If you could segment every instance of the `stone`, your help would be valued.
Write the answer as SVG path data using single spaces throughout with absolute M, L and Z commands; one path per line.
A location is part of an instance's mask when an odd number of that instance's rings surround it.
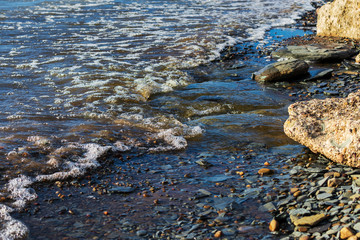
M 136 190 L 134 189 L 136 188 L 128 187 L 113 187 L 109 189 L 108 188 L 108 192 L 113 193 L 130 193 Z
M 147 231 L 145 230 L 138 230 L 136 233 L 137 236 L 145 236 L 147 233 Z
M 270 175 L 274 173 L 274 171 L 270 169 L 266 168 L 261 168 L 260 170 L 259 168 L 258 174 L 263 176 L 264 175 Z
M 293 216 L 301 216 L 305 215 L 310 214 L 310 211 L 304 208 L 297 208 L 299 209 L 294 209 L 289 211 L 289 214 Z
M 331 3 L 326 4 L 317 10 L 317 35 L 322 36 L 343 37 L 347 38 L 360 39 L 360 2 L 355 0 L 336 0 Z
M 309 65 L 305 62 L 304 61 L 296 60 L 292 59 L 294 60 L 289 60 L 277 62 L 266 66 L 266 67 L 253 74 L 253 79 L 263 82 L 269 82 L 280 81 L 285 80 L 290 81 L 301 76 L 308 74 Z
M 216 231 L 214 235 L 215 238 L 219 238 L 223 235 L 222 232 L 223 231 Z
M 336 187 L 340 185 L 343 181 L 340 179 L 336 178 L 332 178 L 328 180 L 327 185 L 329 187 Z
M 360 54 L 358 54 L 355 59 L 356 64 L 357 63 L 360 63 Z
M 271 211 L 275 211 L 277 209 L 275 205 L 271 202 L 269 202 L 265 204 L 260 207 L 260 210 L 271 212 Z
M 324 177 L 332 177 L 337 178 L 335 177 L 339 177 L 342 175 L 338 172 L 332 171 L 333 172 L 328 172 L 324 174 Z
M 293 222 L 294 225 L 297 226 L 307 225 L 310 226 L 314 226 L 316 225 L 323 220 L 326 219 L 326 215 L 324 213 L 320 213 L 315 215 L 303 217 L 298 219 L 296 218 L 292 218 Z
M 358 232 L 360 232 L 360 222 L 358 223 L 356 223 L 353 227 L 353 229 L 357 231 Z
M 328 69 L 321 71 L 316 74 L 316 75 L 306 79 L 303 81 L 312 81 L 322 79 L 327 79 L 331 77 L 334 70 L 332 69 Z
M 278 221 L 274 219 L 270 222 L 269 227 L 269 229 L 271 232 L 280 230 L 279 229 L 279 225 L 280 226 Z
M 271 53 L 274 58 L 281 58 L 296 59 L 300 60 L 320 62 L 339 61 L 349 58 L 353 56 L 357 53 L 357 50 L 349 47 L 343 44 L 332 44 L 324 45 L 319 44 L 315 45 L 307 45 L 293 46 L 291 45 Z M 323 77 L 332 73 L 330 72 L 323 72 Z
M 340 231 L 340 239 L 347 239 L 352 236 L 355 235 L 354 231 L 348 227 L 343 227 Z
M 236 234 L 236 230 L 232 228 L 225 228 L 221 230 L 223 235 L 226 236 L 234 236 Z
M 312 239 L 308 236 L 304 235 L 305 236 L 302 236 L 298 239 L 301 240 L 308 240 Z
M 334 195 L 327 193 L 322 193 L 320 194 L 319 194 L 316 196 L 317 200 L 324 200 L 328 198 L 330 198 Z
M 360 155 L 360 136 L 357 132 L 360 127 L 359 113 L 360 105 L 360 91 L 349 94 L 348 98 L 330 98 L 322 100 L 316 99 L 294 103 L 288 107 L 289 117 L 284 125 L 284 130 L 287 136 L 308 147 L 312 152 L 321 154 L 335 162 L 357 168 L 360 167 L 360 161 L 358 160 Z

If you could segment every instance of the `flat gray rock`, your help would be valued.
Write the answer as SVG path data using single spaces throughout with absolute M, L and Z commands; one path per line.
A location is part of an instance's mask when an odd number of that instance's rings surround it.
M 348 47 L 344 45 L 337 44 L 332 46 L 318 46 L 312 45 L 292 46 L 288 46 L 284 48 L 278 50 L 272 53 L 272 56 L 276 58 L 285 58 L 302 60 L 309 61 L 317 61 L 321 62 L 332 61 L 340 61 L 344 59 L 349 58 L 353 56 L 357 53 L 357 50 Z

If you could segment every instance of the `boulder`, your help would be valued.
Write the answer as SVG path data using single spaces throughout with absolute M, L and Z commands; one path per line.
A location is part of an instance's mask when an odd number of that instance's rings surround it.
M 271 53 L 274 58 L 281 58 L 296 59 L 300 60 L 321 62 L 338 61 L 354 56 L 357 52 L 357 50 L 349 47 L 343 44 L 331 44 L 327 45 L 316 44 L 312 45 L 308 45 L 294 46 L 291 45 L 280 49 Z
M 345 98 L 330 98 L 322 100 L 314 99 L 309 101 L 299 102 L 290 105 L 288 109 L 289 113 L 289 117 L 284 126 L 284 130 L 287 136 L 306 146 L 313 152 L 322 154 L 333 161 L 353 167 L 360 167 L 360 103 L 360 91 L 350 94 Z
M 331 3 L 326 4 L 317 10 L 318 17 L 317 18 L 317 35 L 322 36 L 343 37 L 356 39 L 360 39 L 360 1 L 356 0 L 336 0 Z
M 300 60 L 285 60 L 287 61 L 282 61 L 278 62 L 268 65 L 264 68 L 253 74 L 253 79 L 264 82 L 271 82 L 285 80 L 291 80 L 298 77 L 308 74 L 309 65 L 305 62 Z

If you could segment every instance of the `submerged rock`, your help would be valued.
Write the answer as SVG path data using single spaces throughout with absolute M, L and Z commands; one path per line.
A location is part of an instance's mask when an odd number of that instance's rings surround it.
M 306 62 L 298 60 L 285 60 L 287 61 L 282 61 L 278 62 L 268 65 L 264 68 L 253 74 L 253 79 L 258 80 L 256 81 L 271 82 L 285 80 L 293 80 L 293 78 L 295 78 L 308 74 L 309 65 Z
M 317 10 L 318 17 L 317 18 L 317 35 L 322 36 L 345 37 L 349 38 L 360 39 L 360 1 L 342 0 L 336 0 L 326 4 Z
M 354 56 L 357 52 L 357 50 L 342 44 L 334 44 L 326 46 L 318 45 L 309 45 L 293 46 L 289 46 L 280 49 L 274 52 L 272 52 L 272 56 L 276 58 L 286 58 L 303 60 L 310 61 L 315 61 L 319 62 L 324 61 L 340 61 L 347 58 Z
M 289 106 L 289 117 L 284 126 L 284 131 L 289 137 L 306 146 L 312 151 L 316 153 L 320 153 L 332 160 L 341 164 L 345 164 L 354 167 L 360 167 L 360 163 L 359 159 L 360 153 L 360 137 L 358 130 L 360 127 L 360 91 L 349 94 L 348 98 L 330 98 L 323 100 L 314 99 L 310 101 L 298 102 Z

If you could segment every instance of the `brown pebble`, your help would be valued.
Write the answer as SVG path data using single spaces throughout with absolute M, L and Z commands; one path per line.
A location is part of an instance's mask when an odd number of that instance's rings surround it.
M 270 222 L 269 227 L 269 229 L 271 232 L 276 231 L 280 230 L 279 229 L 279 222 L 274 219 Z
M 222 235 L 222 231 L 217 231 L 214 235 L 215 238 L 220 238 Z
M 340 239 L 347 239 L 352 236 L 354 235 L 354 234 L 353 230 L 348 227 L 343 227 L 340 231 Z
M 324 177 L 336 177 L 334 178 L 339 177 L 342 175 L 338 172 L 333 172 L 335 171 L 331 172 L 328 172 L 324 174 Z
M 342 183 L 343 182 L 339 179 L 335 178 L 332 178 L 327 181 L 327 186 L 330 187 L 336 187 Z
M 298 189 L 300 188 L 298 188 L 294 187 L 296 188 L 291 188 L 290 190 L 290 194 L 291 192 L 292 194 L 300 190 Z
M 261 168 L 258 172 L 259 175 L 270 175 L 274 173 L 274 171 L 270 169 L 266 168 Z
M 301 240 L 309 240 L 311 238 L 308 236 L 302 236 L 298 239 Z
M 296 197 L 300 196 L 302 194 L 301 191 L 298 191 L 294 193 L 293 196 Z
M 346 240 L 358 240 L 358 237 L 354 235 L 350 237 Z
M 304 226 L 299 226 L 298 228 L 297 226 L 297 231 L 302 232 L 307 232 L 309 228 Z

